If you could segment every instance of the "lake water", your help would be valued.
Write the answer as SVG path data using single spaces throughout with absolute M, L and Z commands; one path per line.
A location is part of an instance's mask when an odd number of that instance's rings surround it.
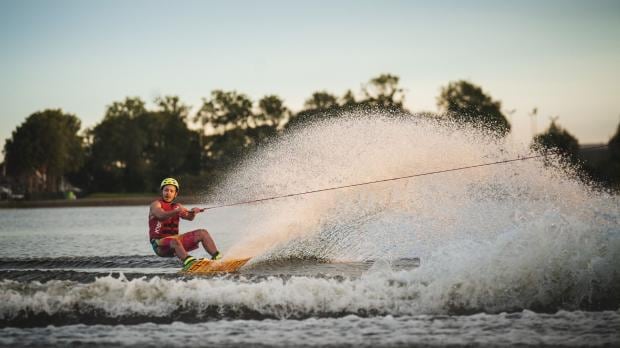
M 265 261 L 249 265 L 233 276 L 189 277 L 177 274 L 179 266 L 175 260 L 154 257 L 146 238 L 147 207 L 106 208 L 0 210 L 0 224 L 4 245 L 0 266 L 0 345 L 38 346 L 45 345 L 134 346 L 157 345 L 174 346 L 239 345 L 243 344 L 275 346 L 394 346 L 418 344 L 423 345 L 614 345 L 620 338 L 620 315 L 615 304 L 595 310 L 581 310 L 568 303 L 564 311 L 561 303 L 540 313 L 522 308 L 485 313 L 484 306 L 450 310 L 448 302 L 440 309 L 429 310 L 419 301 L 433 301 L 432 294 L 423 294 L 415 276 L 421 260 L 413 259 L 335 262 L 308 259 Z M 230 228 L 230 222 L 242 209 L 201 214 L 194 222 L 182 222 L 185 229 L 208 226 L 222 250 L 230 250 L 244 228 Z
M 540 159 L 347 189 L 207 211 L 192 222 L 182 221 L 181 231 L 207 227 L 227 258 L 253 257 L 249 263 L 236 274 L 194 277 L 180 275 L 178 261 L 154 256 L 147 239 L 147 207 L 23 209 L 0 210 L 0 346 L 243 346 L 483 346 L 617 346 L 620 342 L 620 198 L 592 189 L 572 176 L 561 164 Z M 315 125 L 270 145 L 244 162 L 203 201 L 208 206 L 500 160 L 529 155 L 527 148 L 488 140 L 470 132 L 405 120 L 358 119 Z M 206 256 L 201 249 L 193 255 Z

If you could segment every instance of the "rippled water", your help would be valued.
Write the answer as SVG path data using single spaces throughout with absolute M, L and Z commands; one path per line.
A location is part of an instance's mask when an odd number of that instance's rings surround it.
M 178 261 L 154 256 L 147 240 L 147 207 L 27 209 L 0 210 L 0 232 L 5 245 L 0 251 L 0 345 L 179 346 L 241 345 L 268 346 L 385 346 L 434 345 L 608 346 L 620 343 L 620 200 L 615 196 L 589 189 L 558 162 L 531 161 L 334 191 L 240 207 L 211 210 L 191 222 L 182 222 L 182 230 L 207 227 L 226 257 L 253 257 L 237 274 L 194 277 L 178 274 Z M 359 117 L 307 127 L 266 146 L 234 171 L 212 196 L 203 198 L 206 206 L 507 159 L 529 154 L 527 147 L 498 142 L 474 131 L 435 124 L 426 121 Z M 204 250 L 193 254 L 205 257 Z
M 223 346 L 322 346 L 365 347 L 388 346 L 393 347 L 417 345 L 432 346 L 461 345 L 474 346 L 478 345 L 507 346 L 615 346 L 618 342 L 617 328 L 620 324 L 618 312 L 561 312 L 551 315 L 523 311 L 519 313 L 493 315 L 481 314 L 466 316 L 431 316 L 427 315 L 394 317 L 389 315 L 363 318 L 358 316 L 346 316 L 339 318 L 313 318 L 301 320 L 223 320 L 191 324 L 180 322 L 165 324 L 144 323 L 133 325 L 88 325 L 50 326 L 43 328 L 16 329 L 12 328 L 0 329 L 0 345 L 18 342 L 22 345 L 36 345 L 42 342 L 53 345 L 86 344 L 90 346 L 210 346 L 214 345 Z

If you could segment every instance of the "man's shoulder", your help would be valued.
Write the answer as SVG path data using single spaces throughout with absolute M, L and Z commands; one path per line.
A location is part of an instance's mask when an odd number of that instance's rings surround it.
M 169 205 L 172 207 L 181 206 L 181 204 L 177 202 L 167 202 L 160 200 L 162 199 L 157 199 L 153 201 L 152 201 L 150 205 L 152 207 L 163 207 L 165 203 L 166 204 Z

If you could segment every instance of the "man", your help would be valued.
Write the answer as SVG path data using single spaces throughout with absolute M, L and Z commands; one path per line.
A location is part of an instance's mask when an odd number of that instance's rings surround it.
M 166 178 L 160 183 L 161 199 L 151 202 L 149 216 L 149 238 L 155 253 L 161 257 L 172 257 L 176 255 L 183 263 L 183 270 L 187 270 L 193 263 L 197 261 L 194 257 L 188 254 L 188 252 L 196 249 L 200 243 L 206 251 L 210 254 L 213 260 L 217 260 L 221 259 L 221 254 L 217 249 L 213 240 L 207 230 L 203 229 L 194 230 L 183 234 L 179 234 L 179 218 L 192 221 L 198 213 L 203 212 L 205 209 L 195 208 L 189 210 L 174 201 L 178 195 L 179 185 L 175 179 L 171 178 Z

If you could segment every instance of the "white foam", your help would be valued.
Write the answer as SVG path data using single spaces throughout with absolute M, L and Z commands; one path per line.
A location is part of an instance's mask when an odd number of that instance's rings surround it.
M 412 313 L 415 304 L 407 301 L 415 291 L 400 284 L 391 284 L 390 273 L 382 271 L 372 271 L 359 279 L 340 280 L 308 277 L 293 277 L 287 280 L 274 277 L 258 282 L 221 278 L 214 279 L 166 280 L 158 278 L 128 280 L 124 277 L 116 278 L 109 276 L 98 278 L 95 282 L 83 284 L 69 281 L 51 281 L 44 284 L 33 282 L 25 284 L 7 280 L 0 282 L 0 319 L 12 319 L 24 312 L 35 314 L 87 313 L 101 311 L 112 317 L 134 315 L 140 315 L 160 317 L 168 315 L 177 310 L 191 309 L 201 311 L 210 306 L 249 309 L 265 315 L 283 318 L 294 316 L 306 317 L 313 314 L 367 311 L 372 310 L 387 312 L 397 308 L 397 313 Z
M 450 305 L 481 306 L 489 310 L 555 303 L 571 307 L 596 293 L 617 290 L 620 276 L 620 199 L 607 193 L 594 191 L 575 177 L 573 169 L 556 158 L 534 159 L 334 191 L 275 201 L 249 207 L 253 218 L 243 239 L 229 251 L 228 255 L 255 256 L 260 260 L 278 258 L 318 258 L 355 261 L 422 257 L 420 270 L 408 273 L 408 280 L 428 284 L 422 294 L 429 309 Z M 477 130 L 417 117 L 390 118 L 379 115 L 352 114 L 339 119 L 315 124 L 286 135 L 245 162 L 223 183 L 215 199 L 225 197 L 229 201 L 237 201 L 468 166 L 534 155 L 526 145 L 491 137 Z

